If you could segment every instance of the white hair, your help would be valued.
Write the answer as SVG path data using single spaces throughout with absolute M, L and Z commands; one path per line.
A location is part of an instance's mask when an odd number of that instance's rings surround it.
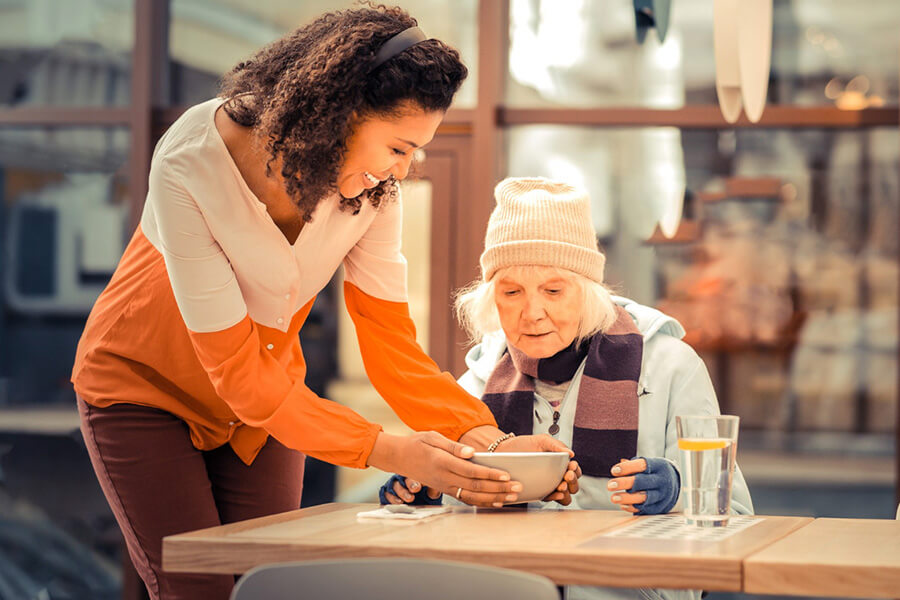
M 477 280 L 457 291 L 454 305 L 458 321 L 467 333 L 471 344 L 479 343 L 486 334 L 502 329 L 494 296 L 495 283 L 507 275 L 515 279 L 525 271 L 541 270 L 550 275 L 555 275 L 580 286 L 583 298 L 581 318 L 576 335 L 577 345 L 598 333 L 607 331 L 617 319 L 616 309 L 608 288 L 603 284 L 571 271 L 556 267 L 532 265 L 521 265 L 508 267 L 498 270 L 489 281 Z

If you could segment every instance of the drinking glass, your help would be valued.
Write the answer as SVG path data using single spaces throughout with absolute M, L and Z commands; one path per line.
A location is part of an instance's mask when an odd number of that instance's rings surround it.
M 730 512 L 730 504 L 738 435 L 739 417 L 727 415 L 713 416 L 676 416 L 676 424 L 685 506 L 684 512 L 687 523 L 703 527 L 719 527 L 727 525 Z

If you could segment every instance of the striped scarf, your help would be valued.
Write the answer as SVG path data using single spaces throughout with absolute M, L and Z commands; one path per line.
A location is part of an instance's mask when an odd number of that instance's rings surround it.
M 638 383 L 641 369 L 643 338 L 629 314 L 617 305 L 617 320 L 607 332 L 597 334 L 576 348 L 574 343 L 550 358 L 532 359 L 510 345 L 488 378 L 482 398 L 494 415 L 500 428 L 521 435 L 532 434 L 535 378 L 556 384 L 571 380 L 586 356 L 587 360 L 581 378 L 575 415 L 572 448 L 585 475 L 608 478 L 612 466 L 621 459 L 634 457 L 637 451 L 638 407 Z

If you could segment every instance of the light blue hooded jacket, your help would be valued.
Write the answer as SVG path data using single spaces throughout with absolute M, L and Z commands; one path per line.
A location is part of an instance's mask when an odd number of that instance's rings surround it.
M 613 300 L 631 315 L 644 339 L 642 365 L 638 388 L 640 396 L 637 456 L 666 458 L 678 469 L 678 454 L 675 415 L 719 415 L 718 402 L 705 364 L 692 348 L 682 341 L 685 331 L 676 320 L 653 308 L 642 305 L 628 299 L 614 296 Z M 481 398 L 487 380 L 506 348 L 506 340 L 502 330 L 486 336 L 466 356 L 467 371 L 458 381 L 471 394 Z M 701 592 L 693 590 L 640 589 L 569 586 L 566 590 L 566 599 L 639 599 L 698 600 Z M 555 503 L 532 503 L 529 507 L 620 510 L 611 500 L 607 485 L 609 478 L 584 476 L 580 480 L 580 491 L 572 497 L 572 502 L 567 508 Z M 571 447 L 573 428 L 582 364 L 568 389 L 560 407 L 559 432 L 556 438 Z M 736 514 L 753 514 L 753 509 L 749 491 L 740 469 L 736 465 L 732 493 L 732 512 Z M 547 401 L 536 395 L 533 428 L 535 434 L 546 433 L 552 421 L 552 409 Z M 672 511 L 680 511 L 683 503 L 680 498 Z M 448 498 L 444 501 L 455 503 L 455 499 Z

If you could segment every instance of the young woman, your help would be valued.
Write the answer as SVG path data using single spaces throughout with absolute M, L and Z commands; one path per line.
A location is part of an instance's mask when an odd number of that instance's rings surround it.
M 406 176 L 414 150 L 429 143 L 467 72 L 455 50 L 423 34 L 409 15 L 397 8 L 372 7 L 329 13 L 266 47 L 226 75 L 219 97 L 189 109 L 165 134 L 155 149 L 143 217 L 110 283 L 93 308 L 77 351 L 73 375 L 84 435 L 96 473 L 126 539 L 130 556 L 153 598 L 228 598 L 233 577 L 174 574 L 161 570 L 161 540 L 166 535 L 299 508 L 304 453 L 341 465 L 399 471 L 472 504 L 493 505 L 512 497 L 522 488 L 503 472 L 474 465 L 465 458 L 504 437 L 489 410 L 438 369 L 417 345 L 406 302 L 406 264 L 400 249 L 401 211 L 396 182 Z M 297 336 L 317 294 L 343 263 L 346 299 L 371 381 L 397 414 L 419 434 L 390 436 L 346 407 L 317 397 L 304 385 L 305 365 Z M 504 450 L 559 450 L 565 446 L 547 435 L 504 440 Z M 577 490 L 573 467 L 569 485 Z

